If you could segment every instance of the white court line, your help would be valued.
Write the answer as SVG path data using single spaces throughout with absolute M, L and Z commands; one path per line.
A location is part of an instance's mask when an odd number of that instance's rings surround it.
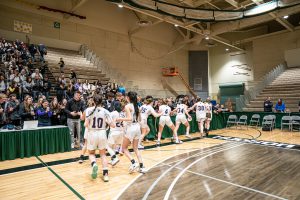
M 201 152 L 192 156 L 186 157 L 188 158 L 183 159 L 179 162 L 162 173 L 152 184 L 144 195 L 142 199 L 142 200 L 146 200 L 154 188 L 161 179 L 169 172 L 177 166 L 184 162 L 185 161 L 189 159 L 197 156 L 207 154 L 205 153 L 210 153 L 209 155 L 211 154 L 210 151 L 219 150 L 215 152 L 219 152 L 220 150 L 218 149 L 207 149 L 207 151 L 205 152 Z M 230 148 L 232 148 L 243 145 L 244 144 L 239 144 L 233 143 Z M 222 150 L 226 150 L 227 147 L 222 147 L 221 145 L 220 149 Z
M 266 193 L 262 191 L 251 188 L 237 184 L 227 181 L 220 179 L 210 176 L 200 173 L 194 172 L 190 170 L 187 170 L 187 172 L 200 176 L 201 176 L 211 179 L 221 182 L 225 183 L 238 187 L 248 190 L 253 191 L 257 193 L 263 194 L 268 196 L 272 196 L 272 197 L 284 200 L 289 200 L 269 193 Z M 171 165 L 167 164 L 162 163 L 164 164 L 163 165 L 171 167 Z M 177 169 L 182 170 L 183 170 L 183 168 L 177 167 L 176 167 Z
M 114 200 L 118 200 L 125 191 L 139 178 L 144 174 L 140 174 L 132 180 L 126 187 L 122 189 L 118 195 L 114 198 Z M 195 150 L 193 151 L 187 152 L 178 154 L 176 155 L 172 155 L 155 164 L 155 165 L 149 168 L 148 171 L 153 168 L 169 159 L 174 157 L 177 156 L 182 155 L 187 153 L 196 152 L 194 151 L 198 151 L 200 150 Z
M 198 162 L 210 156 L 226 150 L 232 149 L 236 147 L 244 145 L 245 144 L 241 144 L 231 147 L 223 149 L 220 150 L 209 154 L 205 156 L 198 159 L 189 165 L 181 171 L 173 181 L 169 187 L 165 195 L 164 200 L 168 200 L 172 190 L 173 190 L 174 187 L 176 183 L 183 174 L 192 166 Z M 175 164 L 174 166 L 176 166 Z

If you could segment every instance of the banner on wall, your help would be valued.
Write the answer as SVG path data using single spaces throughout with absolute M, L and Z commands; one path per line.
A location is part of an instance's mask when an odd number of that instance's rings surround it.
M 32 31 L 32 24 L 26 23 L 21 21 L 15 20 L 14 21 L 14 31 L 19 32 L 26 33 L 30 33 L 31 35 Z

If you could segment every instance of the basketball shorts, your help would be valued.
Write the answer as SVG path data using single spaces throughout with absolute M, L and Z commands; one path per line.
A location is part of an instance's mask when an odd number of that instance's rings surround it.
M 196 113 L 196 121 L 201 122 L 205 121 L 206 119 L 206 115 L 205 114 L 203 115 L 197 115 Z
M 115 144 L 122 144 L 124 133 L 123 135 L 123 131 L 111 131 L 109 135 L 108 142 L 108 143 L 112 145 Z
M 140 123 L 140 127 L 143 128 L 145 128 L 149 129 L 149 127 L 147 123 L 147 119 L 142 119 Z
M 172 121 L 171 120 L 170 116 L 161 116 L 159 121 L 159 125 L 161 126 L 165 126 L 165 125 L 169 126 L 169 127 L 173 125 Z
M 139 123 L 134 123 L 127 125 L 127 126 L 125 130 L 125 137 L 128 138 L 131 142 L 135 139 L 140 139 L 141 135 L 141 128 Z
M 177 115 L 176 118 L 176 123 L 180 123 L 185 124 L 187 121 L 187 119 L 185 115 Z
M 94 150 L 98 149 L 102 150 L 107 148 L 106 147 L 108 144 L 107 139 L 106 130 L 89 130 L 87 136 L 87 149 L 90 150 Z

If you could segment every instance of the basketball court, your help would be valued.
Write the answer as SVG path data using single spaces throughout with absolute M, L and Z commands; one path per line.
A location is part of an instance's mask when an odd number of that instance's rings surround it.
M 56 199 L 60 198 L 69 199 L 191 199 L 299 199 L 300 195 L 299 189 L 300 151 L 278 147 L 208 138 L 198 140 L 196 132 L 191 140 L 179 145 L 170 145 L 168 138 L 162 141 L 168 145 L 153 148 L 154 142 L 150 141 L 146 143 L 147 148 L 142 152 L 144 161 L 149 171 L 143 175 L 138 173 L 128 174 L 129 163 L 126 158 L 120 156 L 120 163 L 110 169 L 110 183 L 105 183 L 99 178 L 93 180 L 90 176 L 90 164 L 87 159 L 81 166 L 77 161 L 79 152 L 75 151 L 7 161 L 1 162 L 0 191 L 3 199 Z M 255 138 L 256 141 L 269 141 L 300 145 L 300 137 L 298 133 L 292 133 L 276 131 L 268 133 L 262 133 L 255 129 L 243 130 L 227 129 L 210 132 L 219 136 L 249 139 Z

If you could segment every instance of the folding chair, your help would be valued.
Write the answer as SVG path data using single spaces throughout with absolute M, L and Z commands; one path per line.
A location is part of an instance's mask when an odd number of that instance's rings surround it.
M 235 115 L 229 115 L 227 122 L 226 128 L 228 128 L 230 124 L 236 125 L 237 123 L 237 116 Z
M 273 129 L 275 129 L 276 123 L 276 115 L 270 115 L 273 119 Z
M 262 126 L 262 130 L 264 131 L 268 129 L 270 130 L 268 131 L 272 131 L 273 130 L 273 126 L 274 120 L 273 116 L 269 115 L 267 115 L 263 117 Z
M 239 126 L 242 127 L 242 125 L 247 126 L 247 130 L 248 129 L 247 122 L 248 117 L 246 115 L 242 115 L 239 119 L 240 120 L 236 123 L 238 127 Z
M 290 132 L 292 125 L 292 117 L 290 116 L 283 116 L 281 120 L 281 129 L 282 131 L 284 126 L 288 126 Z
M 296 127 L 296 130 L 300 131 L 300 116 L 291 116 L 292 120 L 292 124 L 291 128 L 292 132 Z
M 260 124 L 260 115 L 259 114 L 255 114 L 253 115 L 252 116 L 250 120 L 249 125 L 250 126 L 256 125 L 254 126 L 258 127 Z

